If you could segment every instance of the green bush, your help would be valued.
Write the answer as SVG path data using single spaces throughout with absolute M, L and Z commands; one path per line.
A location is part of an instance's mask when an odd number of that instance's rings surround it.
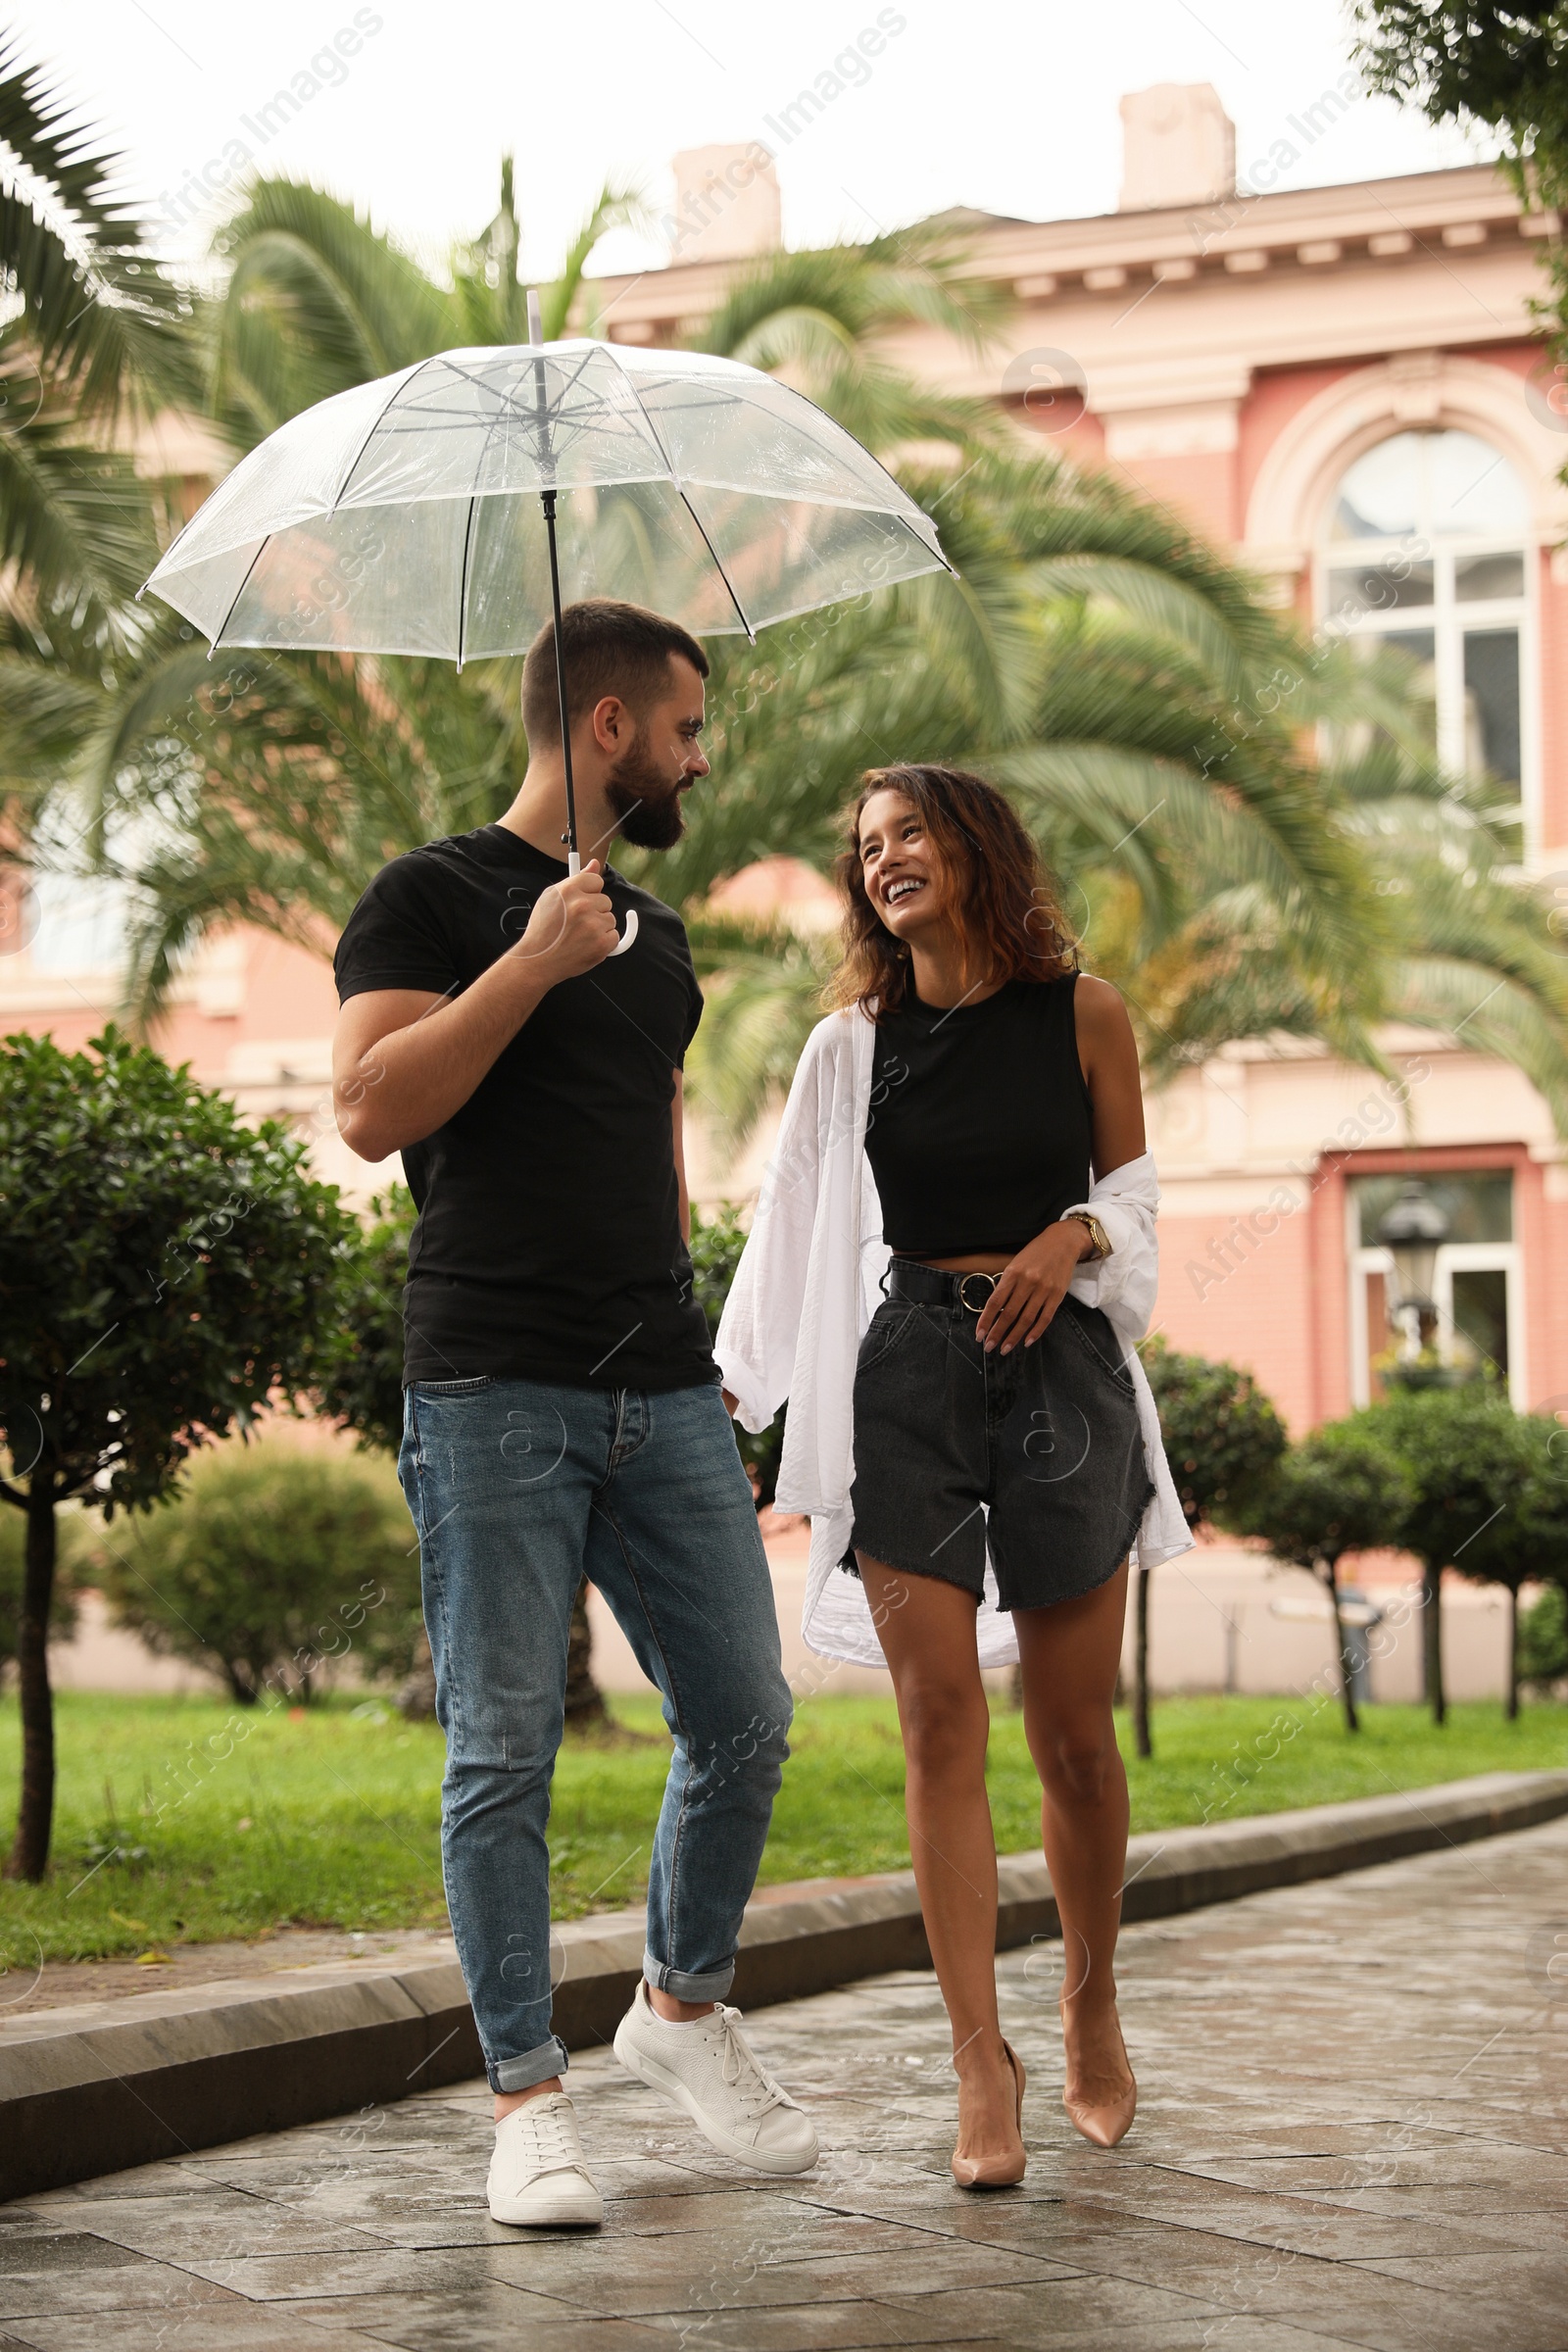
M 392 1467 L 373 1457 L 312 1449 L 272 1438 L 251 1446 L 228 1445 L 198 1460 L 175 1499 L 102 1541 L 98 1555 L 101 1582 L 119 1622 L 135 1630 L 155 1652 L 187 1658 L 221 1676 L 236 1700 L 250 1704 L 269 1686 L 307 1700 L 316 1682 L 353 1658 L 365 1674 L 407 1674 L 419 1626 L 416 1545 Z
M 1287 1447 L 1287 1433 L 1277 1411 L 1250 1373 L 1231 1363 L 1179 1352 L 1157 1337 L 1140 1350 L 1157 1408 L 1166 1454 L 1189 1526 L 1205 1522 L 1231 1530 L 1241 1525 Z
M 736 1205 L 724 1202 L 710 1218 L 693 1206 L 690 1247 L 694 1277 L 694 1294 L 707 1318 L 710 1340 L 714 1338 L 747 1237 Z M 754 1434 L 734 1423 L 736 1439 L 755 1489 L 760 1509 L 771 1504 L 776 1489 L 786 1413 L 783 1407 L 764 1431 Z
M 340 1326 L 331 1343 L 328 1366 L 316 1394 L 324 1414 L 396 1460 L 404 1423 L 404 1330 L 402 1300 L 408 1274 L 408 1250 L 416 1215 L 412 1197 L 405 1186 L 396 1183 L 386 1195 L 370 1199 L 368 1220 L 355 1232 L 340 1283 Z
M 1521 1682 L 1541 1690 L 1568 1677 L 1568 1593 L 1561 1585 L 1551 1584 L 1532 1606 L 1520 1613 L 1518 1631 L 1518 1669 Z

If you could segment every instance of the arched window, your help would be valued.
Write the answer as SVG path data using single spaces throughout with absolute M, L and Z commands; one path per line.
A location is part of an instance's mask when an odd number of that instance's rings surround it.
M 1332 503 L 1323 564 L 1325 616 L 1338 627 L 1398 649 L 1411 659 L 1416 692 L 1430 703 L 1436 748 L 1446 766 L 1490 775 L 1504 800 L 1522 800 L 1530 763 L 1528 517 L 1523 489 L 1507 459 L 1470 432 L 1447 430 L 1399 432 L 1364 453 L 1343 475 Z

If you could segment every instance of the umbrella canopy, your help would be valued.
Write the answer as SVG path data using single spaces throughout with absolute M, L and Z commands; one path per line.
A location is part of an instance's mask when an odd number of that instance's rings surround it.
M 761 371 L 711 356 L 574 341 L 445 352 L 326 400 L 284 424 L 235 466 L 172 546 L 146 584 L 219 645 L 473 659 L 523 652 L 552 612 L 552 557 L 558 553 L 560 597 L 614 596 L 655 608 L 700 633 L 743 632 L 947 565 L 932 522 L 864 448 L 803 396 Z

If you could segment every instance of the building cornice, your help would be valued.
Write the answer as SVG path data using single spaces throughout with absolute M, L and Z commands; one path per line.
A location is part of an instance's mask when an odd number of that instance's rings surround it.
M 1041 222 L 984 220 L 967 233 L 967 272 L 1007 286 L 1019 301 L 1033 306 L 1063 297 L 1124 298 L 1136 279 L 1184 284 L 1204 276 L 1251 279 L 1277 270 L 1315 280 L 1351 265 L 1391 265 L 1421 256 L 1447 262 L 1524 245 L 1533 251 L 1559 228 L 1553 214 L 1527 214 L 1503 172 L 1491 164 L 1322 187 L 1221 197 L 1200 204 Z M 610 334 L 633 338 L 650 327 L 661 338 L 708 316 L 722 298 L 738 265 L 704 261 L 595 280 Z

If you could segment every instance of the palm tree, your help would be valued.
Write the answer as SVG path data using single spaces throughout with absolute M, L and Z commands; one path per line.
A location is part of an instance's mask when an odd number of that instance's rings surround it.
M 55 648 L 50 624 L 69 614 L 65 632 L 114 633 L 155 545 L 152 511 L 128 454 L 113 445 L 117 428 L 196 392 L 183 298 L 156 265 L 139 224 L 112 191 L 120 164 L 72 114 L 39 68 L 24 66 L 7 40 L 0 43 L 0 278 L 8 298 L 0 337 L 0 633 L 7 656 Z M 8 661 L 6 686 L 19 683 Z
M 1544 947 L 1525 948 L 1518 891 L 1487 849 L 1487 932 L 1472 886 L 1415 895 L 1412 914 L 1470 916 L 1466 950 L 1412 934 L 1377 862 L 1376 760 L 1317 763 L 1301 748 L 1310 728 L 1375 719 L 1381 746 L 1410 718 L 1392 680 L 1315 648 L 1259 601 L 1252 581 L 1117 485 L 1009 444 L 989 410 L 910 385 L 878 355 L 891 328 L 931 319 L 979 348 L 999 323 L 998 296 L 962 274 L 962 247 L 926 228 L 852 248 L 767 257 L 738 276 L 703 338 L 716 350 L 784 371 L 892 461 L 913 444 L 928 460 L 901 470 L 942 526 L 960 580 L 924 580 L 765 632 L 758 645 L 715 639 L 710 703 L 720 789 L 705 800 L 685 843 L 643 876 L 691 910 L 729 873 L 773 851 L 828 861 L 843 800 L 861 768 L 904 749 L 983 765 L 1013 790 L 1069 892 L 1091 960 L 1128 990 L 1155 1077 L 1236 1037 L 1290 1031 L 1375 1062 L 1371 1024 L 1433 984 L 1436 1018 L 1464 1019 L 1500 976 L 1486 1035 L 1561 1090 L 1562 1038 Z M 381 859 L 436 832 L 479 821 L 506 803 L 526 755 L 515 720 L 515 663 L 353 662 L 203 654 L 168 622 L 96 729 L 92 768 L 106 806 L 157 819 L 131 874 L 142 899 L 133 974 L 144 1012 L 207 925 L 245 918 L 321 944 Z M 223 237 L 233 274 L 208 328 L 215 398 L 237 437 L 253 438 L 302 403 L 443 346 L 523 332 L 512 173 L 505 164 L 498 215 L 438 286 L 345 204 L 288 181 L 260 182 Z M 743 925 L 702 923 L 695 939 L 714 994 L 692 1083 L 735 1132 L 755 1114 L 815 1012 L 821 955 Z M 547 298 L 547 333 L 589 301 L 586 262 L 606 229 L 634 215 L 634 192 L 606 188 Z M 1429 774 L 1416 791 L 1452 826 L 1452 788 Z

